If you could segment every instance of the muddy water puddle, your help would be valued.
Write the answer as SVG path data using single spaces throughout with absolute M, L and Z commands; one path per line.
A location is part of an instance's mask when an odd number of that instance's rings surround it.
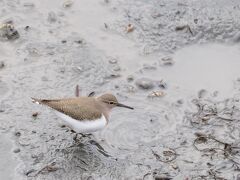
M 18 1 L 18 7 L 12 3 L 5 3 L 6 12 L 12 14 L 21 38 L 16 41 L 0 42 L 2 47 L 0 57 L 6 64 L 0 71 L 0 128 L 8 130 L 9 136 L 0 135 L 4 148 L 0 149 L 0 154 L 4 155 L 0 169 L 6 165 L 6 170 L 0 177 L 12 178 L 8 174 L 19 173 L 29 179 L 152 179 L 156 177 L 167 177 L 177 179 L 222 178 L 231 179 L 238 177 L 238 161 L 239 155 L 237 151 L 239 135 L 239 79 L 240 51 L 238 46 L 231 46 L 218 44 L 196 45 L 183 48 L 172 54 L 168 52 L 144 53 L 140 50 L 144 43 L 139 45 L 135 41 L 141 27 L 145 29 L 149 21 L 145 17 L 146 22 L 141 26 L 141 18 L 128 18 L 128 22 L 123 21 L 124 25 L 120 27 L 114 26 L 123 17 L 121 13 L 125 10 L 121 5 L 117 8 L 107 1 L 83 1 L 75 1 L 67 8 L 63 7 L 64 2 L 55 1 L 31 4 Z M 107 91 L 116 94 L 120 102 L 136 107 L 134 111 L 123 109 L 116 109 L 112 112 L 111 121 L 104 130 L 84 139 L 74 145 L 72 132 L 60 126 L 58 117 L 48 109 L 31 104 L 30 96 L 50 98 L 73 97 L 76 85 L 81 88 L 81 95 L 85 95 L 95 90 L 97 96 Z M 173 33 L 168 31 L 169 36 L 160 36 L 156 42 L 166 43 L 166 50 L 172 47 L 171 52 L 175 49 L 171 42 L 173 37 L 179 41 L 181 46 L 187 41 L 184 37 L 192 37 L 184 31 Z M 12 167 L 18 167 L 16 161 L 12 161 L 13 154 L 12 148 L 16 146 L 22 150 L 17 153 L 24 165 L 17 171 Z M 151 26 L 143 35 L 150 45 L 156 40 L 150 40 L 155 32 L 151 32 Z M 131 33 L 126 33 L 124 28 L 131 22 L 140 21 Z M 20 135 L 14 139 L 15 144 L 8 141 L 9 137 L 16 132 Z M 32 117 L 34 113 L 38 113 L 37 117 Z M 129 15 L 135 17 L 138 13 Z M 150 48 L 149 52 L 155 51 Z M 132 10 L 137 11 L 134 6 Z M 175 4 L 173 10 L 175 14 Z
M 51 68 L 47 65 L 22 67 L 17 70 L 17 75 L 9 75 L 2 79 L 12 82 L 7 87 L 13 90 L 2 102 L 5 108 L 11 107 L 9 111 L 3 112 L 4 117 L 17 117 L 14 127 L 22 134 L 16 141 L 21 147 L 20 156 L 25 165 L 19 172 L 30 178 L 45 178 L 49 179 L 58 177 L 65 178 L 64 171 L 68 171 L 70 178 L 76 178 L 79 173 L 82 178 L 92 177 L 98 179 L 108 178 L 112 179 L 127 178 L 131 179 L 144 177 L 151 178 L 157 176 L 164 176 L 176 178 L 199 177 L 199 173 L 203 176 L 209 177 L 208 167 L 210 163 L 214 168 L 213 172 L 221 177 L 222 173 L 218 174 L 218 168 L 227 177 L 232 178 L 238 175 L 232 167 L 236 165 L 229 160 L 224 159 L 224 155 L 215 153 L 212 161 L 208 152 L 204 153 L 193 147 L 193 143 L 197 138 L 195 134 L 200 132 L 205 135 L 197 143 L 197 147 L 202 148 L 201 140 L 208 141 L 210 147 L 221 148 L 223 144 L 218 144 L 213 140 L 208 140 L 208 136 L 212 135 L 224 142 L 231 142 L 237 144 L 238 130 L 235 126 L 238 120 L 238 91 L 239 87 L 238 78 L 240 74 L 238 70 L 240 53 L 238 46 L 227 46 L 216 44 L 211 44 L 203 46 L 190 46 L 178 51 L 171 56 L 172 65 L 162 65 L 162 56 L 158 59 L 141 59 L 142 68 L 128 73 L 132 75 L 131 81 L 127 80 L 125 76 L 110 81 L 113 82 L 104 84 L 97 93 L 108 88 L 118 96 L 121 102 L 135 107 L 134 111 L 123 109 L 117 109 L 113 111 L 109 125 L 102 131 L 94 134 L 94 136 L 86 139 L 71 149 L 66 148 L 73 144 L 72 136 L 70 132 L 61 128 L 55 114 L 45 108 L 40 108 L 32 105 L 27 97 L 34 95 L 36 87 L 41 89 L 39 96 L 46 96 L 56 94 L 50 86 L 63 91 L 58 91 L 59 96 L 66 96 L 65 92 L 74 94 L 74 85 L 79 83 L 77 76 L 78 71 L 67 72 L 72 83 L 65 84 L 66 78 L 62 78 L 62 72 L 58 70 L 60 64 L 51 62 Z M 67 54 L 72 57 L 72 63 L 65 68 L 71 70 L 76 65 L 88 69 L 82 75 L 95 71 L 91 68 L 91 63 L 84 64 L 77 61 L 79 51 L 75 51 L 73 55 Z M 25 84 L 33 83 L 35 88 L 23 87 L 19 88 L 21 83 L 15 81 L 16 76 Z M 86 76 L 88 81 L 82 82 L 86 84 L 90 82 L 95 83 L 94 87 L 98 87 L 94 77 Z M 10 152 L 5 157 L 12 159 L 11 144 L 5 146 Z M 154 92 L 164 92 L 163 96 L 156 97 Z M 33 112 L 40 112 L 36 119 L 31 116 Z M 93 63 L 95 57 L 85 53 Z M 25 91 L 26 100 L 22 101 L 21 95 Z M 15 101 L 14 107 L 10 105 L 12 97 Z M 53 77 L 60 80 L 55 84 L 51 84 L 55 81 Z M 228 112 L 232 110 L 233 114 L 230 118 Z M 158 64 L 153 68 L 148 64 Z M 105 77 L 104 71 L 98 75 Z M 13 109 L 21 109 L 21 114 Z M 14 161 L 8 166 L 16 166 Z M 22 118 L 25 123 L 24 128 L 21 122 Z M 43 83 L 37 83 L 40 77 Z M 218 109 L 211 114 L 211 109 Z M 236 159 L 239 154 L 233 154 Z M 202 117 L 206 121 L 199 121 Z M 7 151 L 3 148 L 2 153 Z M 80 92 L 87 94 L 83 87 L 84 92 Z M 199 108 L 203 108 L 200 113 Z M 51 167 L 49 172 L 47 167 Z M 224 100 L 228 98 L 233 100 Z M 235 109 L 231 109 L 234 105 Z M 220 114 L 217 112 L 225 112 Z

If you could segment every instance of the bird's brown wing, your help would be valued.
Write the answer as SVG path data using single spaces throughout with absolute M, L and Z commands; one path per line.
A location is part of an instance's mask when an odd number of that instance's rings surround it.
M 102 114 L 97 108 L 93 108 L 95 107 L 89 105 L 89 102 L 86 102 L 85 99 L 78 100 L 74 99 L 67 99 L 53 100 L 49 100 L 43 99 L 43 100 L 32 98 L 34 102 L 46 105 L 54 109 L 71 117 L 77 120 L 88 120 L 97 119 L 101 118 Z M 78 102 L 81 101 L 81 103 Z

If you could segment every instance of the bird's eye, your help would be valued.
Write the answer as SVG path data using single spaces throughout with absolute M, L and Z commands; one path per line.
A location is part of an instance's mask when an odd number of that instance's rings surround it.
M 114 104 L 114 102 L 110 101 L 109 104 Z

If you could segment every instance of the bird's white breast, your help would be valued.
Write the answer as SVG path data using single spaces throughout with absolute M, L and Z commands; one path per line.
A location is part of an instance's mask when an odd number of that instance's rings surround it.
M 57 115 L 63 119 L 75 132 L 80 133 L 88 133 L 97 131 L 105 127 L 107 123 L 107 121 L 104 115 L 102 114 L 101 118 L 94 120 L 85 120 L 81 121 L 74 119 L 71 117 L 60 112 L 56 111 L 55 111 Z

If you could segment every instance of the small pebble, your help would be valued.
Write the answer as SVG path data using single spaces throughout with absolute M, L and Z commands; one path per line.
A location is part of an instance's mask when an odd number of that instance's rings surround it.
M 75 43 L 82 44 L 83 42 L 83 40 L 79 40 L 75 41 Z
M 19 150 L 21 149 L 17 148 L 12 151 L 15 153 L 19 153 L 21 151 Z
M 183 104 L 184 103 L 183 99 L 178 99 L 180 100 L 177 100 L 178 105 L 179 104 Z
M 127 78 L 128 83 L 129 82 L 132 82 L 134 80 L 134 76 L 133 75 L 129 75 Z
M 155 65 L 143 64 L 143 69 L 148 70 L 156 70 L 157 68 L 157 66 Z
M 27 2 L 22 5 L 25 7 L 30 8 L 34 8 L 35 7 L 34 3 Z
M 25 26 L 24 30 L 28 31 L 30 28 L 30 26 Z
M 207 95 L 207 91 L 205 89 L 201 89 L 198 93 L 198 98 L 203 98 Z
M 48 15 L 48 21 L 51 23 L 53 23 L 57 21 L 57 18 L 55 13 L 53 12 L 49 12 Z
M 65 1 L 63 4 L 64 9 L 65 8 L 69 8 L 70 7 L 73 5 L 73 1 L 67 0 L 69 1 Z
M 65 43 L 67 43 L 67 41 L 65 40 L 60 41 L 64 44 Z
M 0 69 L 1 69 L 5 67 L 5 63 L 2 61 L 0 61 Z
M 167 57 L 163 57 L 161 60 L 161 63 L 159 63 L 163 66 L 170 66 L 174 64 L 174 62 L 172 58 L 173 57 L 165 56 Z
M 120 71 L 121 70 L 120 65 L 119 67 L 118 65 L 114 67 L 113 70 L 116 71 Z
M 15 132 L 15 136 L 20 137 L 21 135 L 21 133 L 19 132 Z
M 118 62 L 117 59 L 113 58 L 112 57 L 109 61 L 109 63 L 114 64 L 116 64 Z
M 164 81 L 162 80 L 158 82 L 158 87 L 163 88 L 161 89 L 166 89 L 167 87 L 167 83 Z
M 152 80 L 145 78 L 140 78 L 142 79 L 138 79 L 136 82 L 136 84 L 139 88 L 147 90 L 152 89 L 154 86 L 154 84 Z
M 25 173 L 26 177 L 27 176 L 35 171 L 34 169 L 29 169 L 31 170 L 27 170 Z
M 38 112 L 34 112 L 32 115 L 34 117 L 36 117 L 40 114 Z
M 111 76 L 113 78 L 117 78 L 121 76 L 121 75 L 116 73 L 112 73 Z
M 53 136 L 52 135 L 50 139 L 53 140 L 56 138 Z

